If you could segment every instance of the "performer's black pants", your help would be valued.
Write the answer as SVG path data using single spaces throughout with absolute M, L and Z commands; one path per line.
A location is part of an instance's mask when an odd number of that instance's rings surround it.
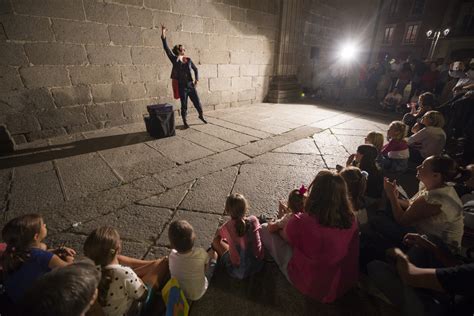
M 185 120 L 187 113 L 187 109 L 188 95 L 191 100 L 199 115 L 201 116 L 203 113 L 202 108 L 197 92 L 195 88 L 194 83 L 190 82 L 186 83 L 179 83 L 179 93 L 181 104 L 181 115 Z

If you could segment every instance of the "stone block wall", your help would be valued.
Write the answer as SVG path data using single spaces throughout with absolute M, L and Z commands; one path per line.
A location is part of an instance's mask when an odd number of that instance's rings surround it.
M 198 91 L 205 110 L 261 102 L 265 95 L 273 68 L 280 9 L 278 0 L 94 0 L 0 0 L 0 124 L 5 124 L 18 144 L 43 138 L 141 121 L 147 104 L 167 102 L 180 106 L 173 100 L 170 80 L 171 64 L 162 50 L 160 23 L 168 27 L 168 44 L 185 44 L 187 53 L 197 65 L 200 73 Z
M 300 60 L 300 65 L 298 73 L 298 79 L 301 85 L 306 88 L 316 88 L 329 78 L 331 65 L 335 60 L 334 56 L 335 52 L 334 48 L 337 46 L 337 41 L 341 39 L 342 28 L 344 24 L 341 20 L 341 15 L 340 6 L 337 1 L 315 0 L 305 2 L 304 33 L 304 37 Z M 311 57 L 311 49 L 318 51 L 315 56 Z

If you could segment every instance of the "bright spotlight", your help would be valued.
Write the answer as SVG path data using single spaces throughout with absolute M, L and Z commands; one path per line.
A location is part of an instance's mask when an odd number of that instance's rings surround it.
M 339 57 L 344 61 L 347 62 L 354 60 L 356 58 L 358 51 L 358 50 L 355 44 L 353 43 L 345 43 L 341 48 L 339 53 Z

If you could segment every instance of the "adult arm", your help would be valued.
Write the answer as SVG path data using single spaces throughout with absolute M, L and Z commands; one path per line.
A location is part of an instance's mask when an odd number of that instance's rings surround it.
M 437 260 L 441 262 L 444 266 L 449 267 L 458 265 L 462 263 L 461 261 L 456 258 L 451 254 L 444 251 L 439 247 L 424 236 L 416 233 L 409 233 L 404 236 L 403 242 L 408 245 L 423 248 L 428 250 L 433 253 Z
M 407 138 L 407 141 L 408 145 L 411 145 L 415 143 L 421 143 L 426 137 L 426 128 L 423 128 L 411 136 Z
M 414 202 L 410 204 L 406 210 L 403 209 L 397 196 L 396 182 L 390 182 L 386 177 L 384 180 L 384 188 L 391 205 L 393 216 L 396 222 L 403 226 L 410 226 L 417 222 L 421 220 L 441 213 L 441 209 L 440 205 L 432 204 L 428 203 L 423 197 L 416 198 Z
M 396 258 L 396 264 L 398 272 L 403 282 L 408 285 L 417 288 L 422 288 L 431 289 L 443 292 L 444 290 L 436 275 L 436 269 L 427 269 L 419 268 L 412 264 L 407 257 L 400 249 L 396 248 L 390 250 L 388 253 Z
M 170 49 L 167 43 L 166 36 L 166 31 L 167 31 L 166 27 L 162 24 L 161 23 L 162 32 L 161 36 L 163 47 L 164 49 L 166 54 L 172 63 L 176 60 L 177 57 L 176 57 Z
M 196 86 L 199 80 L 198 69 L 192 61 L 191 59 L 190 61 L 191 67 L 194 72 L 195 76 L 195 80 L 194 83 Z

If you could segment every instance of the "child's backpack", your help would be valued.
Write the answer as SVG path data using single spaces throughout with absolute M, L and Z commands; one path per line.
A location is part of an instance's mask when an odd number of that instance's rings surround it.
M 166 316 L 188 316 L 189 312 L 189 305 L 185 296 L 181 288 L 180 288 L 178 280 L 172 277 L 166 284 L 162 290 L 162 296 L 164 301 L 166 305 Z

